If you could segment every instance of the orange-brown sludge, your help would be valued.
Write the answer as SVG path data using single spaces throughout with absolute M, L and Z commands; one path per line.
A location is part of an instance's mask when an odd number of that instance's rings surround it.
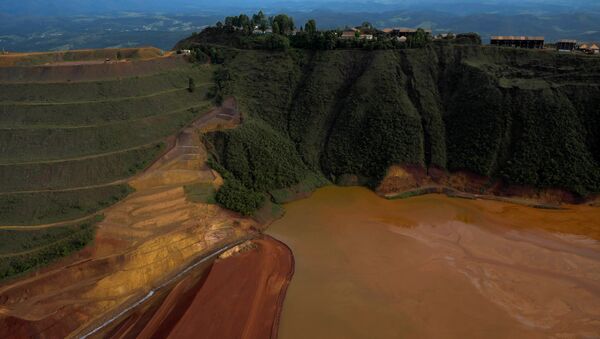
M 494 201 L 454 199 L 439 195 L 431 195 L 392 201 L 382 199 L 366 189 L 330 187 L 317 191 L 312 198 L 288 204 L 286 217 L 271 226 L 268 233 L 288 244 L 295 254 L 296 271 L 285 300 L 279 334 L 280 338 L 387 338 L 410 337 L 446 338 L 514 338 L 583 337 L 600 336 L 600 209 L 587 206 L 570 206 L 565 210 L 542 210 Z

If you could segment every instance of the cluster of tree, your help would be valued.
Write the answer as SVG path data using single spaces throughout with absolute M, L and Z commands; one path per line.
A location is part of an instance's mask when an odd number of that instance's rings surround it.
M 598 136 L 600 121 L 597 114 L 599 91 L 589 83 L 583 82 L 576 89 L 565 86 L 559 88 L 534 90 L 513 86 L 509 88 L 499 86 L 497 74 L 469 65 L 464 61 L 481 59 L 497 52 L 482 48 L 468 49 L 473 55 L 464 55 L 465 48 L 448 44 L 441 47 L 407 51 L 385 51 L 378 53 L 357 53 L 354 49 L 315 53 L 312 59 L 303 51 L 271 54 L 252 51 L 238 51 L 240 56 L 227 60 L 225 66 L 232 76 L 223 85 L 244 104 L 248 117 L 238 129 L 214 135 L 210 144 L 215 145 L 220 163 L 245 187 L 254 192 L 266 192 L 292 185 L 313 171 L 335 180 L 348 173 L 378 181 L 391 164 L 432 165 L 452 171 L 466 171 L 520 185 L 566 188 L 582 196 L 600 192 L 600 162 Z M 554 59 L 506 50 L 492 62 L 499 67 L 518 64 L 556 65 Z M 422 94 L 434 85 L 440 93 Z M 322 33 L 315 29 L 311 35 L 317 39 Z M 526 79 L 518 79 L 527 86 L 533 85 Z M 311 36 L 310 32 L 305 25 L 304 34 Z M 471 35 L 470 40 L 477 42 L 477 36 Z M 539 75 L 540 71 L 527 68 Z
M 217 28 L 225 29 L 230 31 L 237 30 L 241 30 L 247 33 L 251 33 L 257 30 L 264 32 L 271 28 L 274 34 L 289 34 L 295 30 L 295 25 L 293 20 L 294 19 L 284 14 L 280 14 L 275 16 L 266 17 L 262 10 L 257 13 L 253 14 L 251 18 L 245 14 L 241 14 L 238 16 L 230 16 L 226 17 L 224 23 L 220 22 L 216 24 Z
M 443 36 L 438 36 L 436 40 L 441 43 L 459 44 L 464 45 L 481 45 L 482 42 L 479 34 L 473 32 L 456 34 L 451 32 Z
M 215 197 L 216 202 L 226 208 L 240 213 L 247 216 L 251 215 L 263 205 L 265 201 L 265 197 L 263 194 L 248 188 L 244 185 L 226 169 L 214 160 L 209 159 L 208 164 L 222 176 L 224 180 L 224 184 L 218 190 Z
M 384 50 L 391 49 L 422 48 L 431 42 L 431 37 L 424 30 L 420 29 L 413 35 L 409 36 L 405 41 L 378 31 L 372 28 L 366 28 L 356 32 L 357 36 L 353 39 L 340 39 L 342 32 L 333 30 L 327 31 L 308 31 L 307 29 L 289 37 L 291 46 L 295 48 L 318 50 L 349 49 Z M 369 40 L 360 37 L 360 33 L 373 35 L 373 39 Z
M 249 17 L 246 13 L 235 16 L 226 17 L 224 23 L 218 22 L 216 26 L 205 29 L 200 35 L 204 35 L 206 42 L 227 44 L 237 48 L 250 49 L 284 50 L 290 47 L 306 49 L 323 50 L 360 48 L 369 50 L 384 49 L 419 48 L 424 46 L 431 41 L 431 37 L 424 30 L 419 30 L 405 41 L 400 40 L 375 29 L 371 23 L 365 22 L 357 28 L 356 39 L 341 39 L 342 30 L 318 30 L 317 23 L 313 18 L 309 20 L 297 30 L 293 18 L 283 14 L 268 17 L 261 11 Z M 374 36 L 372 40 L 362 39 L 360 34 L 368 34 Z

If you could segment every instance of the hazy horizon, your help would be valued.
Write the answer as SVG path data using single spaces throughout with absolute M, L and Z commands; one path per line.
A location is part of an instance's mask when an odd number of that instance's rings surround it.
M 223 2 L 199 0 L 106 0 L 101 2 L 89 0 L 25 0 L 0 2 L 0 49 L 15 51 L 25 51 L 153 45 L 168 50 L 179 40 L 221 20 L 226 16 L 263 10 L 268 16 L 286 12 L 300 24 L 311 18 L 316 19 L 319 27 L 325 29 L 355 25 L 368 21 L 378 28 L 390 26 L 422 27 L 432 29 L 435 33 L 450 32 L 479 32 L 485 40 L 491 35 L 544 35 L 551 41 L 564 38 L 591 41 L 600 40 L 600 2 L 595 0 L 489 0 L 485 1 L 463 0 L 380 0 L 316 1 L 234 0 Z
M 502 12 L 507 13 L 511 12 L 532 11 L 547 12 L 559 10 L 564 11 L 575 11 L 596 10 L 600 8 L 598 1 L 594 0 L 491 0 L 484 1 L 470 0 L 355 0 L 341 1 L 337 0 L 323 1 L 309 0 L 305 1 L 295 0 L 282 1 L 270 0 L 232 0 L 221 2 L 201 0 L 105 0 L 100 2 L 92 0 L 54 0 L 50 2 L 43 0 L 25 0 L 21 1 L 5 1 L 0 4 L 0 13 L 11 15 L 42 16 L 63 16 L 83 14 L 91 15 L 124 12 L 130 11 L 143 13 L 160 12 L 175 14 L 227 13 L 233 11 L 256 10 L 260 9 L 271 12 L 287 10 L 296 11 L 307 11 L 327 9 L 342 12 L 378 12 L 402 9 L 427 9 L 444 10 L 457 14 L 477 11 L 493 13 Z

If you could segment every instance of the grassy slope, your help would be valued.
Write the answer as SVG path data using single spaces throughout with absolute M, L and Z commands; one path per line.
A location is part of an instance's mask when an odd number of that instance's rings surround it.
M 92 218 L 79 224 L 67 226 L 54 227 L 40 230 L 0 230 L 0 238 L 4 240 L 0 244 L 0 280 L 20 274 L 52 262 L 59 258 L 67 255 L 81 249 L 93 240 L 95 232 L 94 224 L 100 220 L 100 218 Z
M 94 220 L 71 226 L 58 226 L 45 229 L 27 228 L 27 226 L 81 219 L 115 203 L 132 192 L 125 180 L 146 167 L 164 150 L 166 137 L 173 135 L 184 126 L 201 116 L 211 105 L 206 95 L 212 84 L 212 67 L 190 65 L 164 72 L 129 78 L 95 82 L 63 83 L 0 84 L 0 203 L 0 225 L 24 225 L 20 230 L 0 230 L 0 237 L 5 240 L 0 247 L 0 279 L 34 268 L 79 249 L 93 239 Z M 197 88 L 191 93 L 187 90 L 190 77 L 194 79 Z
M 225 61 L 226 80 L 222 83 L 227 93 L 235 95 L 249 117 L 240 130 L 214 134 L 210 140 L 216 146 L 220 162 L 248 188 L 262 192 L 298 182 L 314 173 L 336 180 L 346 174 L 357 175 L 374 184 L 381 179 L 389 165 L 398 163 L 440 167 L 451 171 L 465 170 L 517 184 L 564 188 L 582 195 L 600 191 L 599 119 L 598 114 L 599 100 L 600 59 L 534 51 L 462 46 L 432 46 L 425 49 L 413 50 L 364 52 L 359 50 L 266 52 L 262 51 L 238 51 Z M 267 164 L 255 165 L 255 152 L 260 152 Z M 261 143 L 277 144 L 279 148 L 265 147 Z

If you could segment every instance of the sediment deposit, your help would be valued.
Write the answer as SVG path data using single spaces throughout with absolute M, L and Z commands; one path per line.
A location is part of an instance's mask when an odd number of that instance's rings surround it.
M 406 337 L 451 338 L 481 337 L 490 338 L 552 338 L 597 336 L 600 330 L 600 216 L 600 210 L 587 206 L 570 206 L 563 210 L 542 210 L 502 202 L 448 198 L 441 195 L 429 195 L 393 201 L 382 199 L 366 189 L 329 187 L 317 191 L 311 198 L 289 204 L 285 217 L 271 225 L 268 233 L 289 245 L 295 254 L 296 270 L 284 304 L 279 338 L 383 338 Z

